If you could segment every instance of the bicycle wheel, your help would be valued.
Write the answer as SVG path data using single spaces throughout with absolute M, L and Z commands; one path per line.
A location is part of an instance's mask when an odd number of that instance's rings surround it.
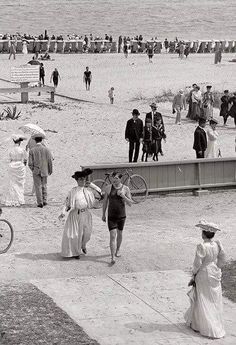
M 105 187 L 109 184 L 107 182 L 101 179 L 98 179 L 91 182 L 93 183 L 101 189 L 102 193 L 102 197 L 100 199 L 96 199 L 96 201 L 93 207 L 94 208 L 99 209 L 97 208 L 102 208 L 103 202 L 103 196 L 105 191 Z
M 135 203 L 139 203 L 145 201 L 147 197 L 148 193 L 147 185 L 145 180 L 144 179 L 144 178 L 139 175 L 132 175 L 130 177 L 128 186 L 131 192 L 131 195 L 132 199 Z
M 0 219 L 0 254 L 7 252 L 10 247 L 11 247 L 13 240 L 13 229 L 12 225 L 8 221 L 4 219 Z

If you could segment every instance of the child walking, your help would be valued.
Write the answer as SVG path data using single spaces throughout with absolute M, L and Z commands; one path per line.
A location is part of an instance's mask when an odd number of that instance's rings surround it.
M 110 104 L 113 104 L 114 102 L 114 87 L 111 87 L 108 91 L 108 96 L 110 100 Z
M 144 161 L 144 156 L 145 158 L 145 162 L 147 162 L 148 156 L 150 154 L 152 154 L 151 146 L 152 144 L 152 124 L 151 119 L 147 119 L 143 130 L 143 146 L 142 150 L 143 152 L 142 156 L 141 161 Z

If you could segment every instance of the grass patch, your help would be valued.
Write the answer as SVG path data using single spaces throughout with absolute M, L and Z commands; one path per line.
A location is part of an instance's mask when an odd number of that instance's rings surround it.
M 32 284 L 1 284 L 0 289 L 0 345 L 37 345 L 41 344 L 46 345 L 100 345 L 94 340 L 89 338 L 82 328 L 75 323 L 67 314 L 54 303 L 52 299 L 43 293 Z
M 222 281 L 223 295 L 228 298 L 232 301 L 236 303 L 236 259 L 235 261 L 231 261 L 226 264 L 222 269 Z

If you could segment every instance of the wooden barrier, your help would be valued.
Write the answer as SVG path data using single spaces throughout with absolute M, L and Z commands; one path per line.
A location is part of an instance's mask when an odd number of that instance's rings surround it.
M 12 94 L 20 93 L 21 95 L 21 102 L 23 103 L 27 103 L 28 101 L 28 93 L 37 92 L 48 92 L 51 94 L 50 101 L 54 103 L 55 88 L 50 86 L 46 86 L 40 87 L 42 86 L 33 87 L 29 87 L 28 85 L 29 83 L 25 82 L 27 83 L 21 83 L 21 87 L 15 88 L 0 88 L 0 94 Z
M 152 163 L 123 163 L 86 166 L 82 166 L 82 170 L 89 167 L 93 170 L 90 180 L 99 179 L 104 179 L 105 173 L 109 173 L 115 170 L 120 171 L 125 171 L 125 169 L 132 169 L 132 173 L 141 175 L 146 180 L 149 192 L 150 193 L 170 192 L 179 191 L 191 191 L 203 189 L 234 187 L 236 187 L 236 158 L 221 158 L 217 159 L 200 159 L 179 161 Z

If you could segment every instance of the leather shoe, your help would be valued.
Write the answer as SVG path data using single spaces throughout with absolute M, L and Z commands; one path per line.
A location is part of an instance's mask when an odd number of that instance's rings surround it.
M 38 204 L 37 207 L 43 208 L 43 204 Z
M 47 204 L 47 202 L 43 202 L 43 206 L 46 206 Z
M 82 252 L 85 254 L 87 254 L 87 249 L 86 248 L 82 248 Z

